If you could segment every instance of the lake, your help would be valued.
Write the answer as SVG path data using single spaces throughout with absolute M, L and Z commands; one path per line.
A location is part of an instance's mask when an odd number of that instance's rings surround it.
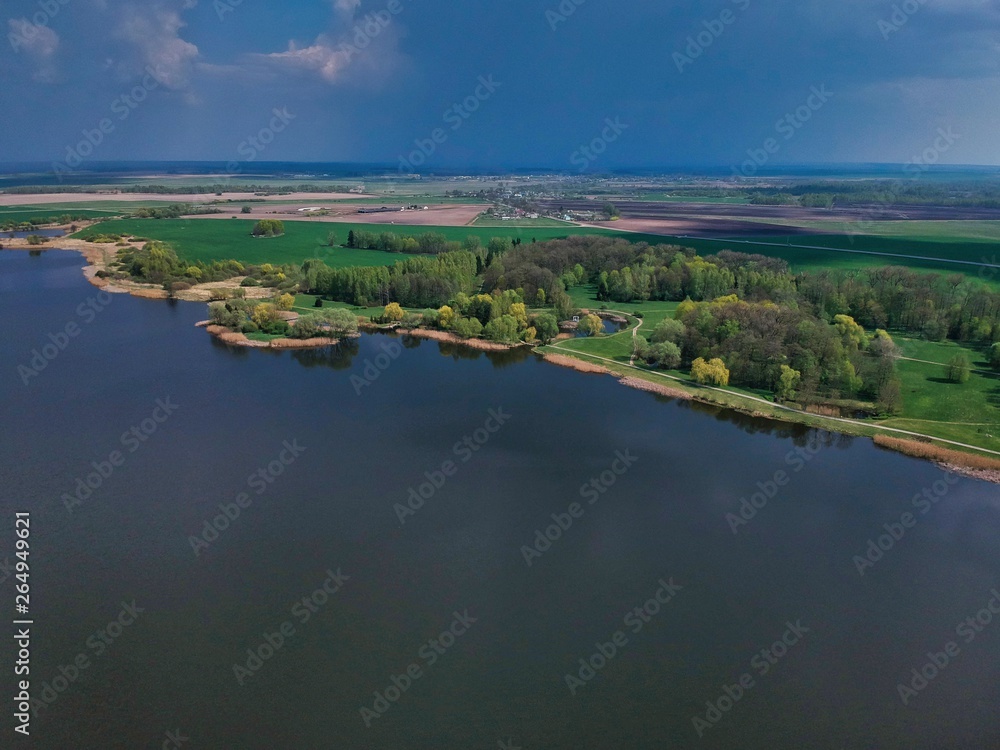
M 103 295 L 84 280 L 76 253 L 0 251 L 2 478 L 0 560 L 14 561 L 14 512 L 31 511 L 31 692 L 42 704 L 32 724 L 33 748 L 161 747 L 177 729 L 189 748 L 831 748 L 987 748 L 1000 742 L 1000 626 L 988 608 L 1000 580 L 1000 493 L 995 485 L 947 476 L 934 465 L 878 449 L 870 442 L 669 400 L 542 362 L 530 352 L 495 356 L 430 342 L 367 335 L 338 349 L 293 353 L 230 349 L 193 325 L 206 317 L 205 305 Z M 0 650 L 7 699 L 14 695 L 12 638 Z M 0 596 L 13 604 L 15 579 L 0 572 Z

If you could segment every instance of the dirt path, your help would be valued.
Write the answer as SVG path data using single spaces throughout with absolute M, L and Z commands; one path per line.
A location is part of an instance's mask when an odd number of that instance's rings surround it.
M 833 417 L 809 414 L 809 416 L 816 419 L 897 434 L 943 443 L 970 450 L 982 452 L 995 456 L 1000 456 L 1000 451 L 992 450 L 973 445 L 912 431 L 872 424 L 842 417 Z M 722 393 L 748 401 L 763 404 L 771 408 L 799 415 L 803 415 L 801 411 L 757 397 L 744 394 L 716 386 L 700 385 L 699 388 Z M 681 378 L 663 373 L 643 369 L 634 366 L 596 355 L 579 352 L 574 353 L 615 365 L 637 370 L 646 374 L 660 377 L 691 386 L 689 382 Z

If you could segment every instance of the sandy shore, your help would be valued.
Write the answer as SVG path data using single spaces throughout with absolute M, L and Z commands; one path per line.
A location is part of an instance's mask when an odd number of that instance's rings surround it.
M 611 374 L 610 370 L 604 366 L 592 364 L 575 358 L 556 354 L 546 353 L 542 356 L 544 360 L 553 364 L 569 368 L 583 373 L 604 374 Z
M 629 387 L 648 392 L 672 398 L 684 400 L 693 400 L 693 395 L 683 390 L 656 383 L 654 383 L 634 377 L 621 377 L 618 382 Z
M 255 341 L 247 338 L 245 334 L 232 331 L 222 326 L 214 325 L 207 325 L 203 322 L 196 325 L 204 328 L 209 333 L 225 343 L 230 345 L 251 348 L 286 350 L 317 348 L 339 345 L 338 339 L 320 337 L 307 339 L 277 339 L 270 341 Z
M 880 447 L 899 452 L 909 456 L 933 461 L 945 470 L 968 477 L 1000 484 L 1000 459 L 976 455 L 938 447 L 934 445 L 916 441 L 900 439 L 877 434 L 872 440 Z
M 407 330 L 398 330 L 399 333 L 437 341 L 457 344 L 484 351 L 506 351 L 517 347 L 479 339 L 466 339 L 446 331 L 418 328 Z

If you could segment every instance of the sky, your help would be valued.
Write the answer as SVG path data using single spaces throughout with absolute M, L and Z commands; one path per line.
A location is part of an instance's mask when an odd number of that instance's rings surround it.
M 544 167 L 572 173 L 665 166 L 720 166 L 747 175 L 770 165 L 890 162 L 1000 165 L 1000 0 L 524 0 L 0 0 L 0 162 L 38 161 L 82 169 L 89 162 L 128 160 L 362 162 L 396 163 L 403 171 L 501 167 Z

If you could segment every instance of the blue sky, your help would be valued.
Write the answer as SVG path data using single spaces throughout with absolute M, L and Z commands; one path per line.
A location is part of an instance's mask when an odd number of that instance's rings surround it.
M 493 0 L 143 0 L 4 0 L 0 13 L 6 39 L 0 43 L 0 161 L 63 161 L 75 153 L 88 160 L 217 160 L 330 161 L 400 162 L 423 144 L 425 167 L 547 166 L 569 172 L 670 165 L 737 166 L 764 152 L 770 164 L 837 162 L 906 162 L 926 150 L 943 163 L 1000 165 L 1000 0 L 714 0 L 710 2 L 647 0 Z M 580 149 L 596 141 L 600 152 L 581 160 Z M 96 145 L 78 149 L 87 132 Z

